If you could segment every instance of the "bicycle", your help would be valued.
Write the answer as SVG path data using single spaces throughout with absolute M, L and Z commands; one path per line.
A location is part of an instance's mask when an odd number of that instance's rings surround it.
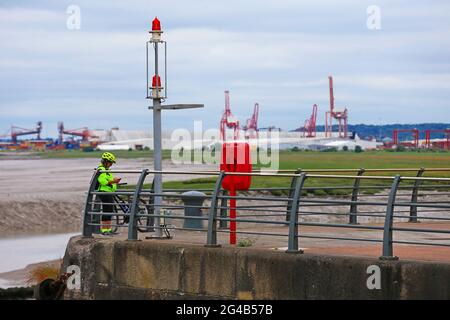
M 114 202 L 113 211 L 118 214 L 120 209 L 120 215 L 115 215 L 115 227 L 113 227 L 113 232 L 117 232 L 118 227 L 126 226 L 129 222 L 129 215 L 131 212 L 131 201 L 125 201 L 122 197 L 118 195 L 113 195 Z M 139 205 L 137 219 L 137 228 L 139 232 L 154 232 L 153 224 L 154 218 L 145 216 L 144 217 L 138 216 L 143 214 L 148 215 L 153 214 L 153 208 L 142 199 L 139 199 Z
M 140 232 L 154 232 L 154 217 L 142 216 L 138 215 L 149 215 L 154 214 L 153 205 L 153 199 L 151 196 L 149 203 L 147 203 L 142 199 L 140 199 L 140 205 L 138 209 L 137 220 L 137 230 Z M 160 226 L 165 235 L 165 237 L 169 239 L 172 238 L 170 231 L 171 226 L 169 223 L 170 219 L 163 216 L 166 214 L 170 214 L 171 212 L 165 209 L 161 209 L 160 213 L 163 217 L 159 217 Z M 115 194 L 114 199 L 121 211 L 126 214 L 129 214 L 131 209 L 131 203 L 125 201 L 119 196 Z M 116 232 L 119 226 L 124 226 L 129 223 L 129 216 L 117 215 L 116 218 L 116 226 L 113 232 Z M 117 213 L 116 205 L 114 207 Z
M 112 214 L 112 226 L 111 228 L 113 233 L 117 233 L 118 229 L 126 226 L 129 222 L 129 215 L 131 212 L 131 196 L 117 195 L 113 195 L 113 213 L 119 213 L 116 215 Z M 153 203 L 153 197 L 150 197 L 148 203 L 143 199 L 139 198 L 139 205 L 137 215 L 137 230 L 140 232 L 154 232 L 154 217 L 147 216 L 154 214 Z M 166 218 L 160 217 L 160 226 L 163 230 L 167 238 L 171 238 L 170 232 L 168 228 L 170 226 L 166 222 Z M 94 212 L 103 212 L 102 207 L 102 202 L 96 197 L 94 201 Z M 122 183 L 118 185 L 126 185 L 126 183 Z M 145 216 L 139 216 L 144 214 Z

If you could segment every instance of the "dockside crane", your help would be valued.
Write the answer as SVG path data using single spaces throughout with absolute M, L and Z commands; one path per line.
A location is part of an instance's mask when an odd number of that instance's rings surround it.
M 435 145 L 441 148 L 442 149 L 450 150 L 450 129 L 437 129 L 431 130 L 433 129 L 429 129 L 425 131 L 425 145 L 427 148 L 431 148 L 435 146 Z M 434 133 L 439 133 L 444 134 L 444 139 L 446 140 L 435 141 L 433 144 L 431 140 L 431 134 Z
M 63 122 L 58 122 L 58 133 L 59 131 L 58 142 L 59 144 L 63 143 L 64 134 L 68 135 L 81 137 L 81 141 L 84 142 L 88 142 L 88 138 L 92 136 L 88 128 L 86 127 L 81 128 L 77 129 L 67 130 L 64 127 L 64 126 Z
M 334 101 L 333 84 L 333 80 L 332 76 L 329 76 L 329 86 L 330 106 L 330 110 L 326 112 L 325 119 L 325 137 L 332 137 L 332 120 L 334 119 L 338 120 L 338 124 L 339 124 L 338 128 L 339 138 L 347 138 L 348 136 L 347 132 L 348 132 L 347 126 L 348 116 L 348 111 L 346 107 L 344 110 L 338 111 L 335 108 Z
M 226 128 L 232 129 L 234 130 L 233 135 L 233 140 L 237 140 L 239 137 L 239 131 L 240 127 L 239 122 L 233 115 L 231 111 L 230 105 L 229 90 L 225 91 L 225 109 L 222 115 L 220 123 L 220 137 L 222 141 L 226 141 Z
M 413 129 L 394 129 L 393 132 L 393 144 L 397 146 L 401 145 L 404 146 L 408 147 L 417 148 L 419 147 L 419 130 L 415 128 Z M 399 133 L 411 133 L 413 141 L 411 142 L 400 142 L 399 139 Z
M 253 112 L 252 117 L 246 120 L 246 125 L 242 128 L 245 132 L 245 138 L 247 139 L 251 139 L 258 138 L 258 124 L 259 108 L 259 104 L 255 103 Z
M 26 135 L 37 134 L 37 139 L 39 140 L 41 139 L 40 135 L 42 130 L 42 123 L 40 120 L 37 124 L 35 129 L 26 129 L 15 126 L 11 126 L 11 139 L 13 144 L 17 144 L 17 137 Z
M 303 137 L 311 138 L 312 137 L 316 137 L 316 126 L 317 112 L 318 108 L 317 104 L 314 104 L 313 106 L 312 113 L 309 119 L 305 120 L 305 122 L 303 128 Z

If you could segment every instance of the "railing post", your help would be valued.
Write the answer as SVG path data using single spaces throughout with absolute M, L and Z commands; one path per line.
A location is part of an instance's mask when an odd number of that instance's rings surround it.
M 358 204 L 354 203 L 358 201 L 359 188 L 361 179 L 359 178 L 355 178 L 352 194 L 351 200 L 352 202 L 350 207 L 349 224 L 358 224 L 357 219 L 357 205 Z M 362 168 L 358 170 L 357 176 L 359 177 L 363 175 L 366 169 Z
M 295 187 L 299 176 L 297 176 L 301 173 L 302 169 L 301 170 L 300 168 L 295 171 L 295 174 L 292 179 L 291 182 L 288 198 L 292 199 L 294 192 Z M 292 200 L 288 200 L 286 211 L 286 221 L 289 222 L 290 220 L 290 213 L 292 205 Z
M 100 174 L 100 170 L 96 169 L 91 179 L 87 197 L 84 210 L 83 221 L 83 225 L 82 236 L 86 238 L 88 238 L 92 237 L 93 230 L 92 225 L 90 225 L 92 222 L 92 215 L 87 212 L 89 212 L 91 207 L 92 207 L 93 196 L 92 192 L 96 191 L 95 190 L 96 182 Z
M 228 210 L 227 209 L 228 202 L 226 198 L 222 198 L 221 200 L 220 209 L 220 217 L 222 218 L 226 218 Z M 226 220 L 220 220 L 219 223 L 219 228 L 224 229 L 228 228 L 228 224 Z M 228 195 L 228 192 L 225 190 L 223 190 L 222 195 L 224 196 Z
M 303 253 L 303 251 L 299 250 L 298 243 L 298 212 L 301 194 L 302 189 L 306 178 L 306 173 L 302 173 L 297 180 L 295 184 L 290 214 L 289 229 L 288 244 L 288 248 L 285 253 Z
M 206 247 L 221 247 L 217 243 L 217 222 L 216 218 L 217 212 L 218 198 L 221 188 L 222 181 L 225 175 L 225 171 L 221 171 L 216 181 L 215 187 L 212 196 L 211 201 L 211 205 L 208 219 L 207 242 Z
M 390 191 L 386 211 L 385 222 L 383 236 L 383 246 L 381 260 L 396 260 L 399 258 L 393 255 L 393 218 L 395 205 L 395 201 L 396 195 L 401 178 L 400 175 L 396 175 L 394 179 Z
M 147 220 L 146 226 L 152 226 L 151 228 L 147 228 L 146 231 L 150 232 L 154 232 L 155 231 L 154 224 L 155 226 L 154 220 L 155 222 L 155 218 L 154 216 L 152 217 L 148 217 Z M 149 197 L 149 201 L 148 206 L 149 206 L 148 213 L 154 215 L 155 211 L 154 202 L 154 195 L 152 195 Z M 154 182 L 155 182 L 153 177 L 151 185 L 151 193 L 153 194 L 155 193 Z
M 142 190 L 145 179 L 147 175 L 148 169 L 143 169 L 140 175 L 134 191 L 131 208 L 130 209 L 130 213 L 128 231 L 128 240 L 133 241 L 138 240 L 137 220 L 137 216 L 139 209 L 139 197 Z
M 421 180 L 415 180 L 414 186 L 412 190 L 411 203 L 416 204 L 417 204 L 419 188 L 422 182 Z M 410 209 L 410 215 L 409 222 L 415 222 L 415 223 L 419 222 L 417 219 L 417 206 L 411 206 Z M 421 167 L 417 173 L 416 177 L 422 177 L 423 174 L 425 170 L 425 168 Z

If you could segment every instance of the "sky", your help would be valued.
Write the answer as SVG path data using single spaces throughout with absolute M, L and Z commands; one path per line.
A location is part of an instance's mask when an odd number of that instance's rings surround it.
M 310 115 L 313 103 L 319 106 L 317 124 L 324 125 L 324 116 L 329 107 L 328 76 L 333 75 L 336 107 L 349 109 L 349 124 L 377 124 L 433 122 L 449 122 L 450 114 L 450 1 L 380 1 L 350 0 L 332 1 L 266 0 L 114 1 L 61 0 L 57 1 L 18 1 L 2 0 L 0 5 L 0 136 L 7 133 L 11 125 L 33 129 L 37 121 L 43 121 L 43 136 L 57 136 L 57 121 L 63 121 L 66 129 L 74 129 L 86 126 L 92 129 L 107 129 L 118 126 L 122 129 L 151 131 L 152 127 L 151 101 L 146 100 L 146 80 L 145 49 L 153 18 L 157 16 L 164 32 L 163 39 L 167 41 L 168 95 L 167 103 L 203 103 L 204 109 L 165 111 L 163 115 L 163 129 L 179 128 L 192 129 L 195 121 L 202 120 L 204 128 L 217 128 L 224 108 L 224 90 L 230 90 L 231 111 L 243 123 L 250 117 L 256 102 L 260 104 L 259 127 L 275 126 L 290 130 L 300 127 Z

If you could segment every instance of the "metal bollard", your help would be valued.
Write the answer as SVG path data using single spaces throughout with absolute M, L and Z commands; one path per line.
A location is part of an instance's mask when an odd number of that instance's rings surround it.
M 202 217 L 202 209 L 200 208 L 203 204 L 204 201 L 207 196 L 204 193 L 196 191 L 188 191 L 183 193 L 182 194 L 182 200 L 185 206 L 184 213 L 186 217 Z M 183 228 L 192 229 L 203 229 L 203 220 L 199 219 L 193 219 L 185 218 L 184 221 Z

